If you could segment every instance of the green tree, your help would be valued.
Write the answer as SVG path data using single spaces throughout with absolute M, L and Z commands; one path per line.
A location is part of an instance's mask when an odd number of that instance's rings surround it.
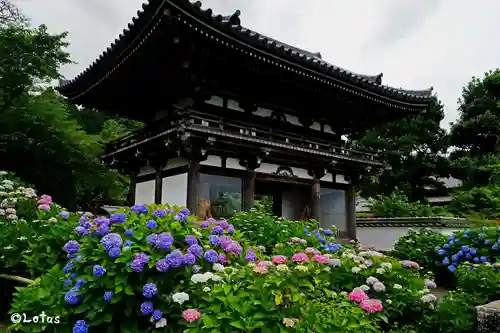
M 451 155 L 452 167 L 451 171 L 453 176 L 462 180 L 465 188 L 487 185 L 498 180 L 497 174 L 500 168 L 500 70 L 486 72 L 483 78 L 474 77 L 462 90 L 462 95 L 459 101 L 459 119 L 451 125 L 450 136 L 450 143 L 455 149 Z
M 352 146 L 378 151 L 381 159 L 385 161 L 390 168 L 386 169 L 378 177 L 368 176 L 362 179 L 360 188 L 362 197 L 373 197 L 378 194 L 388 196 L 397 189 L 402 192 L 412 201 L 422 200 L 426 197 L 429 188 L 443 190 L 443 184 L 437 178 L 448 176 L 447 161 L 445 155 L 448 145 L 446 131 L 439 126 L 444 116 L 443 106 L 437 99 L 424 114 L 410 115 L 402 119 L 384 124 L 367 131 L 350 137 Z
M 34 185 L 39 191 L 51 194 L 60 203 L 72 209 L 78 206 L 87 206 L 91 199 L 120 198 L 124 197 L 127 180 L 116 171 L 104 167 L 99 159 L 102 149 L 98 141 L 100 135 L 92 136 L 83 131 L 77 121 L 71 117 L 70 106 L 57 92 L 46 88 L 53 80 L 59 78 L 59 67 L 70 62 L 68 53 L 64 52 L 66 34 L 50 35 L 44 25 L 34 28 L 22 21 L 13 22 L 0 22 L 0 108 L 2 123 L 0 127 L 0 159 L 2 168 L 16 172 L 21 178 Z

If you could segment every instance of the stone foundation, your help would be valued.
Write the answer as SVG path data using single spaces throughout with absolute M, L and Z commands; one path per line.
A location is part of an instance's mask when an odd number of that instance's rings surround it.
M 500 333 L 500 299 L 499 301 L 495 301 L 485 305 L 476 307 L 475 311 L 476 313 L 476 333 Z

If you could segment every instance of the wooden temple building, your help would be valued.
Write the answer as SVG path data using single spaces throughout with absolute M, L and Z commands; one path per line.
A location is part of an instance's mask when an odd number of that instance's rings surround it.
M 323 226 L 335 225 L 347 237 L 356 238 L 355 209 L 355 187 L 361 176 L 384 167 L 376 154 L 346 149 L 341 136 L 400 118 L 410 113 L 424 112 L 433 98 L 432 90 L 410 91 L 382 85 L 382 74 L 370 76 L 353 73 L 324 61 L 320 54 L 306 51 L 266 36 L 242 26 L 239 11 L 229 16 L 216 15 L 209 9 L 203 9 L 200 2 L 192 3 L 187 0 L 150 0 L 115 41 L 96 61 L 74 79 L 61 81 L 58 91 L 76 104 L 144 122 L 145 128 L 109 144 L 102 160 L 130 174 L 132 178 L 131 203 L 162 203 L 185 205 L 201 218 L 225 216 L 239 210 L 249 210 L 254 204 L 254 199 L 263 196 L 271 197 L 274 213 L 289 219 L 317 218 Z

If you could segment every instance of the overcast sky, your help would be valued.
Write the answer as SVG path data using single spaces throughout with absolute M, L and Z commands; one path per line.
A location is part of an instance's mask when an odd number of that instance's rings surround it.
M 500 29 L 500 1 L 495 0 L 312 0 L 204 0 L 203 4 L 227 16 L 239 8 L 242 12 L 242 25 L 289 44 L 315 52 L 321 52 L 324 60 L 349 70 L 364 74 L 384 73 L 384 84 L 416 90 L 433 86 L 446 107 L 446 117 L 442 125 L 448 128 L 448 123 L 457 117 L 457 100 L 463 87 L 474 75 L 479 76 L 489 69 L 500 67 L 500 44 L 497 39 Z M 140 7 L 142 0 L 13 0 L 35 24 L 45 23 L 52 32 L 68 31 L 72 58 L 77 63 L 63 69 L 63 73 L 68 79 L 72 78 L 96 59 L 99 55 L 127 25 Z

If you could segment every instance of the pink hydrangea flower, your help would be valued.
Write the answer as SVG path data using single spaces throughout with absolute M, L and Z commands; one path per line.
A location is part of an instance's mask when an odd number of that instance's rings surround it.
M 268 261 L 266 261 L 262 260 L 257 263 L 257 267 L 261 267 L 267 269 L 268 269 L 268 266 L 272 265 L 272 262 Z
M 254 272 L 260 274 L 264 274 L 268 273 L 268 270 L 267 266 L 255 266 L 253 269 Z
M 305 253 L 309 255 L 314 254 L 318 252 L 317 249 L 316 249 L 312 247 L 307 247 L 304 251 Z
M 413 261 L 405 260 L 401 261 L 399 261 L 400 264 L 407 268 L 409 268 L 419 270 L 420 268 L 419 264 Z
M 50 205 L 52 202 L 52 197 L 48 195 L 42 195 L 38 201 L 38 204 L 41 205 Z
M 361 301 L 360 306 L 364 311 L 370 313 L 379 312 L 383 310 L 383 306 L 380 300 L 372 299 L 368 299 Z
M 323 255 L 315 255 L 313 258 L 314 261 L 322 264 L 327 264 L 329 260 L 329 258 L 327 256 Z
M 308 262 L 309 260 L 308 256 L 304 253 L 303 252 L 299 252 L 294 254 L 291 259 L 294 262 L 300 262 L 298 263 L 304 262 Z
M 38 209 L 45 211 L 49 211 L 50 210 L 50 206 L 47 204 L 40 204 L 38 207 Z
M 369 298 L 368 296 L 363 290 L 359 289 L 355 289 L 351 292 L 350 292 L 348 296 L 349 300 L 354 301 L 360 303 L 363 301 L 368 299 Z
M 277 255 L 272 257 L 272 263 L 277 264 L 283 264 L 287 261 L 287 257 L 282 255 Z
M 188 309 L 184 311 L 183 312 L 183 319 L 190 323 L 200 318 L 201 315 L 200 312 L 195 309 Z

